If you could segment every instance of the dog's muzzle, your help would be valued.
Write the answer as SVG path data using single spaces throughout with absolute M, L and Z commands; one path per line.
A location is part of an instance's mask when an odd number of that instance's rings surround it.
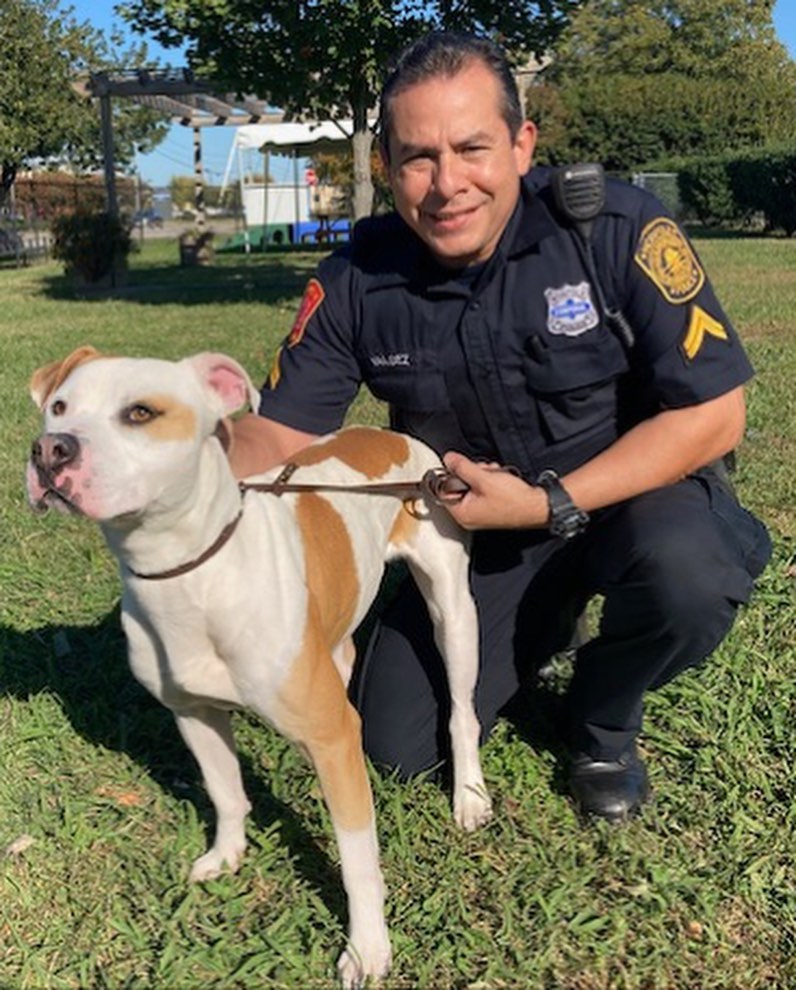
M 80 453 L 80 443 L 74 435 L 66 433 L 46 433 L 32 443 L 30 462 L 35 471 L 39 485 L 44 490 L 38 504 L 39 508 L 45 508 L 53 497 L 74 511 L 77 507 L 73 499 L 71 479 L 67 479 L 58 485 L 58 477 L 64 468 L 77 463 Z
M 49 433 L 43 435 L 33 443 L 31 451 L 31 460 L 39 475 L 52 479 L 65 467 L 75 462 L 80 452 L 80 444 L 74 435 L 66 433 Z

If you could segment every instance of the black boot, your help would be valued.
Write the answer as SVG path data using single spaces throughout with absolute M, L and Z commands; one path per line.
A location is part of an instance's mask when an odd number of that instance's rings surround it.
M 578 811 L 584 815 L 597 816 L 616 823 L 624 821 L 636 813 L 649 796 L 649 788 L 646 769 L 634 746 L 627 753 L 613 761 L 594 759 L 582 753 L 575 755 L 570 769 L 569 784 L 572 797 Z

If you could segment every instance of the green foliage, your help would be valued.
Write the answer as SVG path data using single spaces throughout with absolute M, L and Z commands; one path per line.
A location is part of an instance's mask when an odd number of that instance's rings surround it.
M 593 0 L 579 9 L 556 49 L 551 66 L 542 75 L 542 81 L 528 88 L 527 115 L 541 117 L 540 157 L 551 161 L 598 160 L 614 171 L 630 170 L 668 156 L 702 156 L 796 139 L 796 68 L 774 34 L 768 0 L 690 0 L 643 2 L 639 0 Z
M 383 78 L 386 61 L 412 39 L 432 28 L 482 29 L 498 37 L 515 54 L 545 51 L 560 29 L 564 16 L 577 5 L 573 0 L 560 0 L 540 5 L 512 0 L 464 0 L 460 3 L 383 0 L 358 4 L 347 0 L 319 0 L 313 3 L 278 0 L 253 6 L 246 0 L 208 3 L 204 0 L 128 0 L 121 11 L 138 29 L 150 32 L 164 45 L 186 44 L 190 65 L 237 91 L 266 94 L 273 103 L 293 114 L 305 113 L 315 117 L 364 116 L 373 106 Z
M 88 282 L 98 282 L 117 264 L 125 261 L 132 247 L 132 240 L 129 224 L 121 218 L 105 212 L 97 213 L 79 211 L 59 215 L 52 222 L 51 227 L 53 235 L 53 256 L 63 262 L 67 273 L 77 273 Z
M 261 94 L 292 116 L 353 119 L 354 217 L 370 213 L 372 198 L 370 171 L 371 132 L 370 123 L 388 62 L 403 46 L 431 28 L 475 29 L 495 36 L 518 58 L 528 52 L 546 52 L 578 0 L 547 0 L 543 5 L 516 0 L 461 0 L 455 4 L 441 0 L 371 0 L 367 3 L 348 0 L 320 0 L 297 3 L 292 0 L 278 0 L 253 6 L 249 0 L 128 0 L 121 8 L 122 14 L 139 30 L 151 32 L 163 45 L 185 44 L 191 67 L 233 91 Z
M 76 166 L 97 167 L 101 161 L 102 148 L 98 107 L 74 88 L 77 77 L 93 70 L 112 69 L 122 61 L 132 61 L 146 56 L 142 47 L 116 54 L 111 50 L 109 41 L 87 24 L 80 24 L 63 9 L 59 0 L 3 0 L 0 29 L 0 161 L 8 177 L 13 177 L 14 171 L 34 160 L 67 160 Z M 166 132 L 161 120 L 152 110 L 116 100 L 114 125 L 117 161 L 122 165 L 133 160 L 136 143 L 145 147 Z
M 705 224 L 717 226 L 745 226 L 762 217 L 766 229 L 783 231 L 789 236 L 796 231 L 796 151 L 774 149 L 743 154 L 701 158 L 679 166 L 679 185 L 684 205 Z

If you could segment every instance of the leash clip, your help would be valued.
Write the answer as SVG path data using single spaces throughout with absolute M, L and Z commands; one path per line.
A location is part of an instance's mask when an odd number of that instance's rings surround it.
M 430 468 L 423 476 L 420 483 L 421 492 L 429 496 L 437 505 L 442 505 L 460 502 L 470 489 L 469 485 L 457 475 L 443 467 Z

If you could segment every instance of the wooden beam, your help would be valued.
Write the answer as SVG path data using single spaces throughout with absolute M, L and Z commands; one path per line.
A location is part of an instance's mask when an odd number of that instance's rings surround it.
M 100 97 L 106 95 L 128 97 L 147 95 L 177 96 L 199 93 L 210 93 L 214 90 L 211 83 L 194 79 L 190 80 L 175 78 L 159 78 L 155 75 L 143 71 L 131 77 L 119 79 L 109 77 L 104 73 L 91 73 L 86 89 L 91 95 Z
M 100 99 L 101 130 L 102 136 L 104 173 L 106 190 L 107 210 L 111 217 L 118 217 L 118 203 L 115 178 L 115 159 L 111 104 L 111 99 L 109 95 L 103 95 Z

